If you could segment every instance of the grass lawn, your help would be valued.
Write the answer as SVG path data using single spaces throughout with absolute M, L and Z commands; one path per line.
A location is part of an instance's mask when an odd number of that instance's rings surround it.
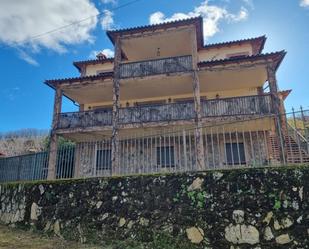
M 17 229 L 11 228 L 1 225 L 0 226 L 0 249 L 66 249 L 70 248 L 75 249 L 102 249 L 102 247 L 81 244 L 74 242 L 68 242 L 56 237 L 50 238 L 33 232 Z

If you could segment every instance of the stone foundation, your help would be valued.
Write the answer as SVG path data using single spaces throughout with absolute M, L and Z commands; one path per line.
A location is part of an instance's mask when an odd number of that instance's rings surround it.
M 165 238 L 162 243 L 166 244 L 166 248 L 170 248 L 167 243 L 173 243 L 181 248 L 225 248 L 229 249 L 270 248 L 309 248 L 309 200 L 308 196 L 309 178 L 309 166 L 298 167 L 258 168 L 161 175 L 137 176 L 86 179 L 0 185 L 0 221 L 5 224 L 14 226 L 33 227 L 47 234 L 55 234 L 60 237 L 87 242 L 97 242 L 117 240 L 131 240 L 151 243 L 159 238 Z

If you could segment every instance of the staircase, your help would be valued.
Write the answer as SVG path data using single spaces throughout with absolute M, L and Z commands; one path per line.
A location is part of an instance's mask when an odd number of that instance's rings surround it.
M 309 152 L 308 142 L 306 138 L 298 131 L 293 127 L 289 125 L 288 126 L 288 135 L 285 135 L 286 154 L 287 162 L 292 164 L 295 163 L 308 163 L 309 161 L 309 156 L 308 152 Z
M 268 144 L 269 152 L 271 159 L 271 164 L 280 164 L 280 142 L 278 137 L 275 133 L 271 133 L 270 135 L 269 133 L 269 137 Z
M 309 163 L 308 142 L 297 130 L 290 126 L 289 125 L 288 130 L 284 136 L 283 147 L 284 145 L 284 152 L 287 164 Z M 280 159 L 281 143 L 280 138 L 275 134 L 269 134 L 269 148 L 271 156 L 272 162 L 276 164 L 280 163 Z

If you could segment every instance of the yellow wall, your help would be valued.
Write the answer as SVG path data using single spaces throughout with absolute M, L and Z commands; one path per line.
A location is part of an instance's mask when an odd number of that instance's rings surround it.
M 242 96 L 257 95 L 257 89 L 255 88 L 250 88 L 246 89 L 240 89 L 227 91 L 207 92 L 209 93 L 203 92 L 201 92 L 201 96 L 202 98 L 211 99 L 215 99 L 217 94 L 218 96 L 219 94 L 219 98 L 226 98 L 231 97 Z M 172 102 L 176 102 L 178 98 L 179 99 L 187 98 L 191 98 L 194 96 L 191 94 L 188 94 L 184 95 L 177 95 L 166 97 L 161 97 L 142 99 L 135 99 L 123 101 L 120 100 L 120 103 L 121 107 L 126 107 L 129 102 L 129 106 L 133 106 L 137 102 L 141 103 L 142 102 L 155 101 L 159 101 L 163 100 L 167 103 L 169 103 L 169 98 L 171 103 Z M 96 107 L 102 107 L 106 106 L 107 107 L 111 107 L 113 102 L 108 102 L 88 103 L 84 105 L 84 110 L 90 110 Z
M 95 75 L 97 75 L 97 71 L 101 70 L 112 71 L 113 71 L 113 63 L 111 62 L 106 62 L 103 64 L 87 65 L 86 68 L 86 76 Z
M 199 61 L 205 61 L 214 60 L 218 60 L 227 58 L 227 55 L 231 54 L 238 53 L 248 52 L 250 56 L 251 54 L 252 56 L 252 48 L 250 44 L 245 44 L 241 45 L 236 45 L 219 48 L 213 48 L 204 50 L 200 50 L 198 54 L 199 58 Z
M 198 53 L 199 61 L 204 61 L 215 60 L 226 59 L 229 54 L 233 54 L 246 52 L 250 55 L 252 55 L 252 48 L 250 44 L 248 43 L 249 44 L 235 45 L 218 48 L 214 48 L 202 50 L 201 49 Z M 97 71 L 101 70 L 112 71 L 113 69 L 113 63 L 111 62 L 106 62 L 103 64 L 87 65 L 86 68 L 86 76 L 95 75 L 97 75 Z

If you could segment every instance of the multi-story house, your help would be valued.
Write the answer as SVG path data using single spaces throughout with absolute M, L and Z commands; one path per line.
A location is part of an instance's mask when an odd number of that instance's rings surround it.
M 147 172 L 170 168 L 206 169 L 214 166 L 239 164 L 252 165 L 256 160 L 255 155 L 259 149 L 259 159 L 262 164 L 279 159 L 282 155 L 274 148 L 278 141 L 274 142 L 277 133 L 286 126 L 283 118 L 276 118 L 284 109 L 283 101 L 290 91 L 279 91 L 276 78 L 276 72 L 285 55 L 285 51 L 263 54 L 262 51 L 266 40 L 265 36 L 250 39 L 204 45 L 202 17 L 196 17 L 191 19 L 119 30 L 108 31 L 107 35 L 114 45 L 115 58 L 107 58 L 101 53 L 93 60 L 74 62 L 74 66 L 80 71 L 80 77 L 74 78 L 47 80 L 46 84 L 55 89 L 55 97 L 49 165 L 49 178 L 54 178 L 57 152 L 57 137 L 62 136 L 76 142 L 74 174 L 77 177 L 102 174 L 121 173 L 123 167 L 133 167 L 132 173 L 141 172 L 141 167 L 149 167 Z M 64 95 L 79 105 L 79 112 L 61 113 L 61 101 Z M 176 136 L 167 135 L 162 139 L 164 129 L 175 131 Z M 206 125 L 216 129 L 216 134 L 205 132 Z M 242 126 L 241 132 L 237 131 L 238 127 L 234 121 L 241 122 Z M 226 125 L 218 132 L 221 123 Z M 190 158 L 190 167 L 186 165 Z

